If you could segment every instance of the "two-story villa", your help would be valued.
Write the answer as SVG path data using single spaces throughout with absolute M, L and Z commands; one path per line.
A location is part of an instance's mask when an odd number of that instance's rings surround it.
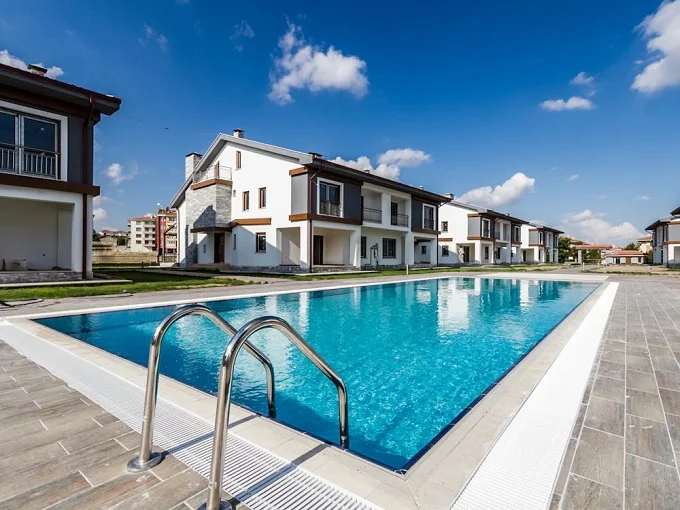
M 520 247 L 522 243 L 522 228 L 528 222 L 512 216 L 453 199 L 453 195 L 447 195 L 451 200 L 440 208 L 440 212 L 439 263 L 443 265 L 472 264 L 508 264 L 521 262 L 520 255 Z
M 178 210 L 178 257 L 181 265 L 224 264 L 234 267 L 299 271 L 318 270 L 329 267 L 345 267 L 350 268 L 437 264 L 438 208 L 449 199 L 438 194 L 331 162 L 318 155 L 291 150 L 244 138 L 242 130 L 235 130 L 233 135 L 220 134 L 203 156 L 192 152 L 185 160 L 185 181 L 170 205 Z
M 559 236 L 563 232 L 554 228 L 536 224 L 526 223 L 522 228 L 521 263 L 558 263 L 558 242 Z
M 0 282 L 67 280 L 91 277 L 92 226 L 93 198 L 99 195 L 99 187 L 93 184 L 93 128 L 102 115 L 111 115 L 120 108 L 120 99 L 45 77 L 46 70 L 39 66 L 30 66 L 27 72 L 0 63 Z
M 672 211 L 670 215 L 656 221 L 645 229 L 652 234 L 653 264 L 680 265 L 680 206 Z

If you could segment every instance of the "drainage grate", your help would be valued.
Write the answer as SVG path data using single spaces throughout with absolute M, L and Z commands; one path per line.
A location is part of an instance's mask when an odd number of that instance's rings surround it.
M 341 509 L 379 509 L 375 505 L 279 457 L 230 431 L 225 459 L 224 490 L 254 510 L 265 509 L 269 510 L 289 508 L 299 510 L 324 508 Z M 112 373 L 96 365 L 16 327 L 0 321 L 0 335 L 5 342 L 73 387 L 135 430 L 140 431 L 144 395 L 143 390 Z M 191 468 L 205 477 L 209 477 L 213 432 L 213 424 L 178 407 L 159 397 L 154 430 L 154 443 L 172 454 Z

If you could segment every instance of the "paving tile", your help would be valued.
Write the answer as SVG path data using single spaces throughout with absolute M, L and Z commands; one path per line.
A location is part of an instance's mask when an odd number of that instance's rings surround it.
M 149 473 L 137 473 L 135 474 L 127 474 L 110 480 L 103 484 L 77 494 L 50 508 L 50 510 L 70 510 L 74 508 L 107 508 L 148 490 L 152 487 L 160 482 L 156 477 Z
M 661 398 L 663 405 L 664 412 L 676 415 L 680 415 L 680 392 L 660 388 L 660 393 Z
M 17 451 L 13 451 L 6 455 L 2 455 L 0 459 L 0 474 L 5 474 L 14 470 L 19 466 L 24 470 L 67 455 L 65 451 L 56 442 Z
M 0 435 L 3 441 L 10 441 L 28 434 L 32 434 L 46 430 L 39 420 L 35 420 L 30 422 L 21 424 L 13 427 L 1 430 Z
M 648 373 L 653 373 L 653 370 L 650 358 L 645 356 L 631 355 L 627 355 L 626 365 L 628 369 L 635 370 Z
M 670 414 L 666 414 L 666 421 L 669 431 L 672 444 L 676 455 L 680 454 L 680 416 Z
M 658 395 L 650 393 L 629 389 L 627 392 L 627 403 L 626 412 L 633 415 L 661 422 L 664 422 L 664 410 Z
M 32 489 L 11 498 L 0 503 L 0 509 L 33 508 L 44 508 L 63 500 L 74 494 L 90 488 L 89 484 L 81 474 L 76 472 L 55 480 L 47 484 Z
M 68 437 L 60 441 L 61 446 L 70 453 L 98 444 L 130 431 L 130 429 L 125 423 L 118 421 L 102 427 L 96 427 Z
M 168 454 L 161 463 L 152 469 L 152 472 L 159 478 L 164 481 L 187 469 L 187 466 L 175 457 Z
M 617 363 L 606 361 L 600 361 L 599 365 L 598 376 L 610 377 L 610 378 L 623 380 L 625 372 L 625 365 L 621 363 Z
M 50 443 L 54 443 L 68 437 L 91 429 L 100 428 L 99 425 L 90 419 L 72 420 L 62 426 L 47 430 L 38 422 L 40 429 L 34 433 L 27 432 L 20 437 L 5 440 L 5 437 L 0 437 L 3 441 L 0 444 L 0 458 L 5 456 L 17 454 L 25 450 Z
M 663 388 L 672 390 L 676 391 L 680 391 L 680 374 L 674 372 L 656 371 L 655 374 L 658 385 L 659 388 Z
M 592 395 L 602 398 L 606 398 L 612 400 L 623 403 L 625 402 L 625 385 L 623 380 L 615 379 L 599 376 L 595 380 L 593 386 Z
M 635 455 L 673 466 L 675 465 L 675 457 L 674 452 L 665 423 L 649 420 L 631 415 L 627 415 L 626 446 L 626 453 Z
M 141 442 L 141 434 L 135 431 L 116 437 L 116 441 L 120 443 L 125 449 L 134 451 L 140 448 Z
M 664 344 L 664 345 L 660 346 L 656 346 L 650 345 L 649 347 L 649 351 L 652 356 L 662 356 L 670 358 L 674 358 L 671 349 Z
M 207 487 L 207 480 L 198 474 L 190 470 L 186 470 L 169 479 L 154 486 L 142 494 L 135 496 L 120 503 L 113 508 L 121 510 L 126 510 L 156 508 L 169 508 L 178 505 Z
M 28 399 L 26 392 L 22 388 L 18 387 L 17 388 L 13 388 L 1 394 L 0 395 L 0 408 L 7 404 L 10 404 L 14 402 L 24 401 Z
M 601 361 L 613 362 L 615 363 L 624 364 L 626 355 L 625 356 L 625 351 L 620 350 L 608 349 L 603 349 L 601 356 Z
M 651 361 L 653 366 L 655 370 L 660 370 L 678 373 L 680 373 L 680 367 L 677 361 L 673 358 L 668 357 L 664 356 L 657 356 L 651 355 Z
M 612 488 L 623 488 L 623 474 L 624 442 L 623 438 L 585 427 L 582 430 L 572 466 L 572 473 L 606 485 Z
M 624 436 L 624 425 L 625 405 L 621 403 L 596 397 L 592 397 L 587 408 L 584 425 L 588 427 L 621 436 Z
M 569 478 L 565 493 L 563 496 L 561 510 L 598 510 L 609 509 L 614 510 L 623 508 L 624 494 L 621 490 L 617 490 L 592 481 L 572 474 Z
M 76 420 L 90 418 L 105 413 L 102 409 L 96 406 L 88 406 L 83 403 L 75 410 L 71 410 L 68 412 L 55 416 L 43 417 L 41 421 L 47 429 L 49 429 L 60 426 L 71 421 Z
M 626 344 L 626 353 L 629 357 L 631 355 L 649 357 L 650 354 L 648 348 L 645 346 L 636 345 L 632 344 Z
M 93 486 L 97 486 L 110 481 L 125 474 L 128 462 L 136 455 L 128 451 L 124 451 L 116 456 L 104 458 L 99 462 L 80 469 L 80 471 Z
M 626 370 L 626 382 L 627 388 L 650 393 L 658 394 L 657 383 L 654 374 L 645 373 L 632 370 Z
M 623 340 L 611 339 L 608 338 L 603 345 L 604 348 L 610 351 L 626 352 L 626 344 Z
M 668 466 L 631 455 L 626 455 L 626 471 L 625 506 L 629 509 L 677 510 L 680 506 L 680 483 L 677 470 Z
M 575 423 L 572 430 L 572 438 L 578 438 L 584 421 L 587 408 L 587 404 L 581 404 Z
M 35 407 L 35 409 L 26 411 L 2 418 L 0 418 L 0 430 L 24 423 L 36 420 L 54 417 L 70 413 L 70 412 L 84 407 L 88 407 L 84 402 L 78 401 L 71 401 L 58 406 L 42 409 Z
M 115 416 L 109 413 L 105 412 L 92 418 L 95 422 L 102 426 L 104 426 L 115 422 L 120 420 Z

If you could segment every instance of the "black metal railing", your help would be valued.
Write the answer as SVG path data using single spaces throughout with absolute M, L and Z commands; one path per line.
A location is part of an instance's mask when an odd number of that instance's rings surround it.
M 375 223 L 382 223 L 382 210 L 364 207 L 362 212 L 363 216 L 362 217 L 364 221 Z
M 319 214 L 338 217 L 341 217 L 342 213 L 341 206 L 340 204 L 326 201 L 321 201 L 319 204 Z
M 435 228 L 435 223 L 434 219 L 429 219 L 425 218 L 424 220 L 423 218 L 423 228 L 429 230 L 434 230 Z
M 409 217 L 408 215 L 400 214 L 391 214 L 391 225 L 397 226 L 408 227 L 409 223 Z

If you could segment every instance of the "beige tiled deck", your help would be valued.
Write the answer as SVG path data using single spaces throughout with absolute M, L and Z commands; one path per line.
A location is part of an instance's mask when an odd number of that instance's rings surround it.
M 645 279 L 623 279 L 616 298 L 598 360 L 594 366 L 592 374 L 555 489 L 551 507 L 565 509 L 675 509 L 680 508 L 680 474 L 677 467 L 680 456 L 680 320 L 680 284 L 668 281 Z
M 74 508 L 196 508 L 205 501 L 207 481 L 169 454 L 159 466 L 145 473 L 127 474 L 124 469 L 139 445 L 139 434 L 34 363 L 0 340 L 0 509 L 33 508 L 69 509 Z

